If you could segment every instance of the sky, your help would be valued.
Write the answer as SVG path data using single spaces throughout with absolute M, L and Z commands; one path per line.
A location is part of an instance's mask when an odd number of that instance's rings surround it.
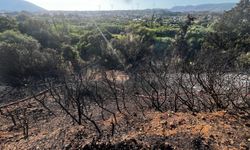
M 48 10 L 119 10 L 138 9 L 159 8 L 170 8 L 175 6 L 192 5 L 204 4 L 213 3 L 235 2 L 239 2 L 239 0 L 26 0 L 44 8 Z

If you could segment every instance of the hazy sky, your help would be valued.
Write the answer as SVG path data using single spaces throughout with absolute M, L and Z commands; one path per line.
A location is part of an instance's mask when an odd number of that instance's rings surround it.
M 239 0 L 26 0 L 28 1 L 36 4 L 48 10 L 116 10 L 137 9 L 158 8 L 170 8 L 174 6 L 185 5 L 194 5 L 201 4 L 214 3 L 235 2 L 239 2 Z

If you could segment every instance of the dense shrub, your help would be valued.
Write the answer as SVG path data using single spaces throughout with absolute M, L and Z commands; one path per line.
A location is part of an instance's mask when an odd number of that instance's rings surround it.
M 0 77 L 1 81 L 9 85 L 16 86 L 20 86 L 26 84 L 28 79 L 33 78 L 39 78 L 43 76 L 50 76 L 55 75 L 56 70 L 56 66 L 55 62 L 51 63 L 52 60 L 59 60 L 52 57 L 56 57 L 55 52 L 46 50 L 40 50 L 40 44 L 33 38 L 14 31 L 6 31 L 0 34 L 0 68 L 1 72 L 0 73 Z M 53 73 L 50 71 L 54 70 Z

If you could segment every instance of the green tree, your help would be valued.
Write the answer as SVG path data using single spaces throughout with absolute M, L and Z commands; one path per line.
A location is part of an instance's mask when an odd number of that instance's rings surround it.
M 79 55 L 77 51 L 71 46 L 67 45 L 64 45 L 62 48 L 62 53 L 64 60 L 68 61 L 72 61 L 77 60 L 79 56 L 77 55 Z
M 80 57 L 85 61 L 92 61 L 97 60 L 104 54 L 107 49 L 107 43 L 104 38 L 103 36 L 104 35 L 107 40 L 109 40 L 113 37 L 108 32 L 104 32 L 102 36 L 102 34 L 96 31 L 91 31 L 82 36 L 78 44 L 78 48 L 77 48 L 80 53 Z
M 50 76 L 55 75 L 51 72 L 52 70 L 50 68 L 56 69 L 56 64 L 51 64 L 51 60 L 56 58 L 52 58 L 53 55 L 47 52 L 40 49 L 40 45 L 37 40 L 36 40 L 31 37 L 23 35 L 21 33 L 13 31 L 6 31 L 0 34 L 0 78 L 2 82 L 8 85 L 15 86 L 22 86 L 27 83 L 28 80 L 34 78 L 39 78 L 43 76 Z
M 188 15 L 185 21 L 180 26 L 180 30 L 178 34 L 176 36 L 175 43 L 173 44 L 174 48 L 173 54 L 174 58 L 177 62 L 178 63 L 189 64 L 190 60 L 190 54 L 192 54 L 193 53 L 188 42 L 188 32 L 189 30 L 192 26 L 193 22 L 195 18 L 190 15 Z
M 149 31 L 145 28 L 140 26 L 127 30 L 131 30 L 131 32 L 121 38 L 117 39 L 113 39 L 112 42 L 113 47 L 120 52 L 120 58 L 124 59 L 124 65 L 128 68 L 134 69 L 140 66 L 140 65 L 153 58 L 154 45 L 156 41 L 154 39 L 153 33 Z
M 81 63 L 79 55 L 79 52 L 72 47 L 73 46 L 68 45 L 64 45 L 62 48 L 62 54 L 64 61 L 68 62 L 69 63 L 70 63 L 73 68 L 71 68 L 75 71 L 80 71 L 81 69 Z
M 13 18 L 0 16 L 0 32 L 2 32 L 8 30 L 16 30 L 17 28 L 17 23 Z
M 45 48 L 60 49 L 61 45 L 61 42 L 58 36 L 53 32 L 52 31 L 50 24 L 48 22 L 36 19 L 31 19 L 31 18 L 26 16 L 22 18 L 23 20 L 19 22 L 18 28 L 21 33 L 26 34 L 33 37 L 38 40 L 42 47 Z
M 223 14 L 223 15 L 220 20 L 216 23 L 214 29 L 215 31 L 210 33 L 206 38 L 206 39 L 203 45 L 203 51 L 204 55 L 208 56 L 208 53 L 214 54 L 212 58 L 213 60 L 214 65 L 217 61 L 219 63 L 223 63 L 229 68 L 236 67 L 237 62 L 241 56 L 245 55 L 250 51 L 249 47 L 250 47 L 250 11 L 250 4 L 249 0 L 242 0 L 238 3 L 236 7 L 229 11 Z

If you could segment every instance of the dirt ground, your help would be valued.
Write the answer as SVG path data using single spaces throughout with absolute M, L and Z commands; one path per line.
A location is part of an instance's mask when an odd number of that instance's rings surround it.
M 29 119 L 29 136 L 26 140 L 23 135 L 22 125 L 18 124 L 14 127 L 9 116 L 0 115 L 0 150 L 10 150 L 59 149 L 98 149 L 102 150 L 109 149 L 167 149 L 185 150 L 192 149 L 203 150 L 207 149 L 222 150 L 248 150 L 250 147 L 250 118 L 243 113 L 237 114 L 233 114 L 229 112 L 221 111 L 210 113 L 199 113 L 195 114 L 189 113 L 160 112 L 149 110 L 144 112 L 144 115 L 134 112 L 130 114 L 126 114 L 116 113 L 117 124 L 114 125 L 114 119 L 111 115 L 103 120 L 101 119 L 97 122 L 104 134 L 99 139 L 92 125 L 88 123 L 80 126 L 72 123 L 72 120 L 58 108 L 52 104 L 54 115 L 49 114 L 46 110 L 36 102 L 31 100 L 12 105 L 6 108 L 2 108 L 2 112 L 11 111 L 25 107 L 28 109 Z M 110 133 L 113 131 L 113 135 Z

